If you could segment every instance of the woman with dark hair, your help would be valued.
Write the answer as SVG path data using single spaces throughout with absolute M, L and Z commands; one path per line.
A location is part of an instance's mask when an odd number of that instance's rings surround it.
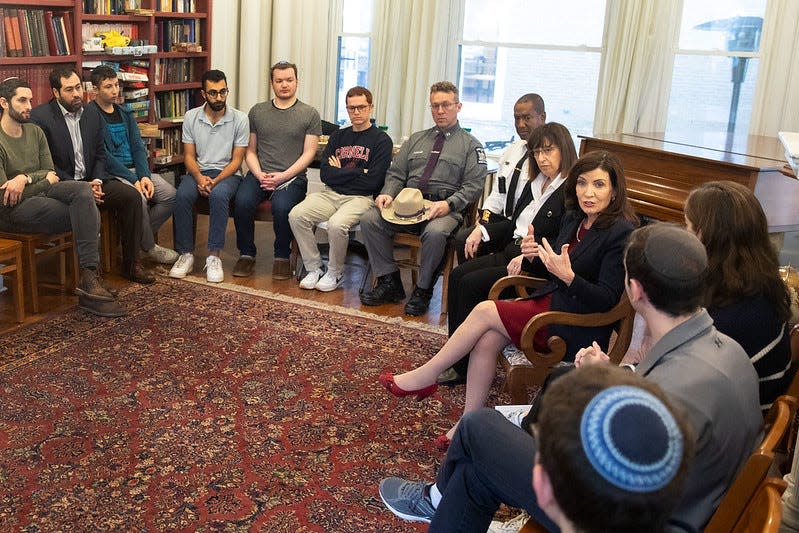
M 438 353 L 420 368 L 395 376 L 386 370 L 380 376 L 380 382 L 395 396 L 415 396 L 420 400 L 436 391 L 438 374 L 466 355 L 470 354 L 464 413 L 483 407 L 495 374 L 497 352 L 510 342 L 519 345 L 522 330 L 531 316 L 550 310 L 584 313 L 605 312 L 617 304 L 624 291 L 623 251 L 628 237 L 637 224 L 637 219 L 626 195 L 626 183 L 620 161 L 615 155 L 603 151 L 589 153 L 578 160 L 569 171 L 564 190 L 566 204 L 571 210 L 563 217 L 559 234 L 553 247 L 546 238 L 538 245 L 532 236 L 526 236 L 521 248 L 526 259 L 541 263 L 549 274 L 550 282 L 527 299 L 512 301 L 485 301 L 478 304 Z M 595 341 L 606 348 L 612 328 L 566 328 L 556 331 L 554 325 L 549 331 L 565 339 L 570 355 Z M 454 428 L 435 440 L 438 448 L 447 448 Z M 547 331 L 535 338 L 540 343 L 546 343 Z
M 450 274 L 447 307 L 449 336 L 453 334 L 477 304 L 486 299 L 491 288 L 497 280 L 509 274 L 514 275 L 524 272 L 537 276 L 545 276 L 547 272 L 541 263 L 525 261 L 521 251 L 521 240 L 530 233 L 532 224 L 535 241 L 540 244 L 544 237 L 553 242 L 557 237 L 564 211 L 563 188 L 567 173 L 577 159 L 577 153 L 569 130 L 561 124 L 553 122 L 540 126 L 531 132 L 527 140 L 528 152 L 528 175 L 526 180 L 520 181 L 513 195 L 519 198 L 508 199 L 509 203 L 517 206 L 512 214 L 506 213 L 507 219 L 491 213 L 488 222 L 481 220 L 472 231 L 465 244 L 466 251 L 472 250 L 472 257 L 477 251 L 477 245 L 488 247 L 495 252 L 461 262 Z M 465 378 L 468 366 L 468 355 L 453 365 L 454 374 L 445 373 L 442 382 L 462 382 Z
M 777 254 L 768 237 L 766 217 L 759 202 L 751 191 L 743 185 L 729 181 L 708 182 L 690 193 L 685 206 L 685 218 L 688 229 L 696 234 L 707 249 L 709 275 L 705 285 L 704 303 L 718 330 L 736 340 L 749 355 L 760 378 L 760 396 L 761 408 L 768 409 L 773 401 L 786 391 L 792 377 L 790 346 L 787 322 L 790 317 L 790 297 L 786 287 L 779 275 Z

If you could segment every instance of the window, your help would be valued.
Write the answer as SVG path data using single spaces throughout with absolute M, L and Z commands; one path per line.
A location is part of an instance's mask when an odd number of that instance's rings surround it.
M 336 104 L 336 119 L 339 124 L 345 124 L 349 119 L 346 110 L 345 96 L 347 91 L 355 85 L 368 86 L 372 21 L 373 15 L 373 0 L 343 0 L 342 27 L 338 39 Z
M 759 66 L 759 47 L 766 0 L 728 0 L 712 2 L 705 0 L 684 0 L 682 19 L 680 27 L 679 44 L 674 63 L 668 115 L 667 132 L 678 134 L 693 131 L 735 133 L 747 132 L 751 115 L 753 95 Z
M 592 129 L 603 40 L 605 2 L 594 0 L 561 0 L 556 3 L 524 0 L 465 0 L 465 13 L 460 52 L 459 85 L 463 107 L 459 116 L 462 126 L 469 128 L 486 146 L 489 151 L 499 151 L 516 136 L 513 121 L 513 106 L 519 97 L 528 92 L 538 93 L 544 98 L 548 121 L 562 122 L 574 135 L 591 133 Z

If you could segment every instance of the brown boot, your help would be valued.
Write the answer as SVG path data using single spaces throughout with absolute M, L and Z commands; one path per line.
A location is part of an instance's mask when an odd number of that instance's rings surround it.
M 109 291 L 104 288 L 101 280 L 96 271 L 86 268 L 82 268 L 80 274 L 80 279 L 78 285 L 75 290 L 78 295 L 102 301 L 114 301 L 114 297 Z
M 87 296 L 80 295 L 79 298 L 79 307 L 88 312 L 99 316 L 108 317 L 118 317 L 127 315 L 128 311 L 117 301 L 106 301 Z
M 123 269 L 124 274 L 127 279 L 142 284 L 151 284 L 155 282 L 155 277 L 148 271 L 144 267 L 139 261 L 133 261 L 130 265 Z

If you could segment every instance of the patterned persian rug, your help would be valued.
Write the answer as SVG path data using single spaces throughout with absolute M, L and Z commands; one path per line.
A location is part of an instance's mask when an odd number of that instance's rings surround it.
M 423 402 L 395 400 L 375 380 L 382 368 L 409 369 L 431 357 L 446 339 L 433 329 L 334 308 L 323 309 L 261 294 L 252 294 L 161 278 L 155 286 L 127 288 L 122 297 L 131 315 L 118 319 L 97 318 L 76 308 L 4 335 L 0 342 L 0 532 L 117 531 L 331 532 L 424 531 L 424 525 L 404 523 L 385 510 L 377 493 L 378 481 L 387 474 L 432 479 L 443 455 L 431 445 L 461 414 L 464 387 L 444 388 Z

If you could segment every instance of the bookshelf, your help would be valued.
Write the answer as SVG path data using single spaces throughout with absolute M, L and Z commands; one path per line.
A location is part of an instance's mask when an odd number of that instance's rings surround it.
M 146 73 L 147 80 L 143 85 L 139 79 L 121 83 L 123 92 L 137 96 L 135 104 L 140 116 L 137 120 L 157 124 L 165 139 L 154 139 L 151 147 L 173 154 L 172 163 L 182 160 L 180 137 L 181 122 L 175 118 L 183 115 L 185 110 L 200 104 L 201 75 L 210 68 L 211 0 L 43 0 L 31 1 L 0 0 L 0 80 L 13 75 L 27 79 L 31 85 L 35 105 L 48 101 L 51 96 L 48 79 L 49 73 L 57 64 L 69 64 L 77 67 L 84 81 L 89 81 L 89 71 L 99 62 L 113 62 L 134 73 Z M 103 30 L 117 30 L 135 40 L 157 45 L 157 52 L 143 55 L 100 53 L 83 51 L 83 39 Z M 196 47 L 180 42 L 201 45 L 201 51 L 196 51 Z M 148 91 L 145 98 L 140 94 L 145 87 Z M 14 42 L 9 49 L 9 34 Z

